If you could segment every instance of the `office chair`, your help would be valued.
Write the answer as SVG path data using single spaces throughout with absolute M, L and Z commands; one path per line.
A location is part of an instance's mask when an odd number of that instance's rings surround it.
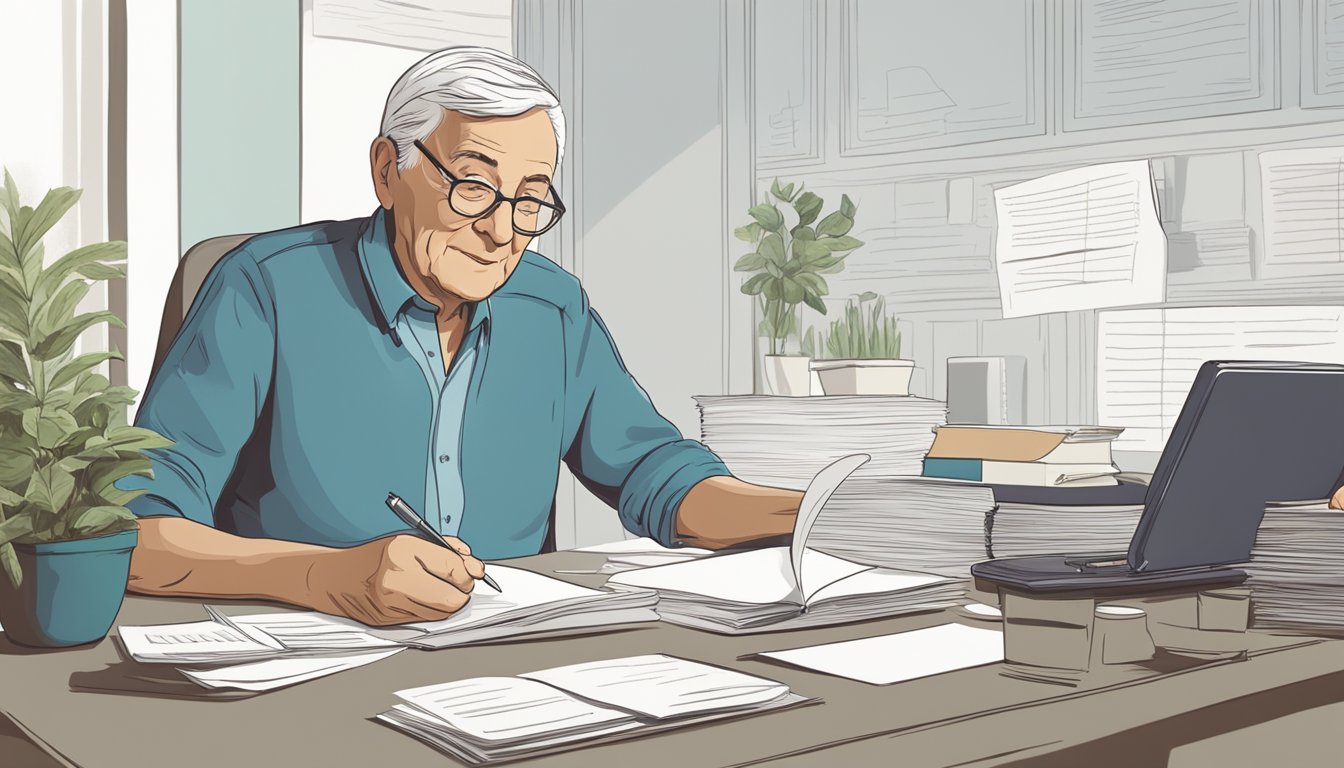
M 151 378 L 158 371 L 188 312 L 205 278 L 213 267 L 224 255 L 237 247 L 253 235 L 243 234 L 214 237 L 197 243 L 187 251 L 180 261 L 169 288 L 162 317 L 154 361 L 151 370 Z

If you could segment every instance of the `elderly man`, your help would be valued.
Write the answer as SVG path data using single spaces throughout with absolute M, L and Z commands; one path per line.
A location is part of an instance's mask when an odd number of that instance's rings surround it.
M 147 490 L 130 507 L 142 518 L 129 589 L 148 594 L 272 599 L 377 624 L 440 619 L 463 607 L 486 559 L 534 554 L 552 545 L 558 464 L 563 460 L 588 489 L 617 509 L 625 528 L 664 543 L 716 547 L 789 532 L 800 501 L 799 493 L 753 486 L 733 478 L 715 455 L 664 420 L 626 368 L 576 278 L 526 247 L 565 214 L 552 184 L 562 156 L 565 123 L 556 95 L 534 71 L 515 59 L 485 48 L 463 47 L 439 51 L 411 67 L 391 89 L 369 160 L 379 208 L 367 219 L 319 223 L 256 236 L 223 258 L 209 276 L 138 410 L 137 422 L 176 441 L 153 455 L 154 479 L 128 478 L 120 486 Z M 383 504 L 390 490 L 408 501 L 459 553 L 414 537 Z

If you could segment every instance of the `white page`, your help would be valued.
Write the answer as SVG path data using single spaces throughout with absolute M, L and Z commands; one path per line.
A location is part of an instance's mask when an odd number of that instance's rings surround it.
M 1344 308 L 1333 306 L 1231 306 L 1216 307 L 1113 311 L 1098 313 L 1097 384 L 1098 417 L 1101 422 L 1127 428 L 1113 445 L 1119 451 L 1162 451 L 1201 365 L 1208 360 L 1252 360 L 1344 363 Z
M 788 687 L 778 682 L 714 666 L 660 654 L 596 661 L 537 671 L 519 676 L 548 684 L 583 698 L 658 719 L 750 706 L 771 701 L 788 694 Z
M 791 597 L 794 602 L 806 605 L 814 592 L 834 581 L 824 575 L 815 577 L 809 581 L 804 578 L 806 543 L 815 522 L 827 502 L 843 481 L 870 459 L 867 454 L 855 454 L 840 458 L 819 472 L 809 484 L 804 493 L 795 522 L 790 551 L 792 581 L 796 588 L 795 592 Z
M 1166 238 L 1159 219 L 1157 197 L 1148 160 L 1093 165 L 1057 173 L 995 190 L 997 232 L 995 250 L 1003 316 L 1009 318 L 1065 311 L 1162 302 L 1166 296 Z
M 642 537 L 578 548 L 570 551 L 579 552 L 626 555 L 649 554 L 676 554 L 689 556 L 713 554 L 711 550 L 691 547 L 667 548 L 659 544 L 651 538 Z
M 549 603 L 584 598 L 601 597 L 602 592 L 577 585 L 522 569 L 490 564 L 489 571 L 503 591 L 497 592 L 481 581 L 477 582 L 466 606 L 448 618 L 438 621 L 412 623 L 406 626 L 431 634 L 447 633 L 457 628 L 479 624 L 509 612 L 535 608 Z
M 512 741 L 561 732 L 632 721 L 633 717 L 627 713 L 580 700 L 541 682 L 512 677 L 481 677 L 399 691 L 395 694 L 410 705 L 447 723 L 457 730 L 483 741 Z
M 907 632 L 828 644 L 759 654 L 795 666 L 871 684 L 884 685 L 1002 661 L 1004 657 L 1002 631 L 969 627 L 957 624 L 946 624 Z
M 391 656 L 405 649 L 392 648 L 339 655 L 317 656 L 291 656 L 210 669 L 178 669 L 182 674 L 204 688 L 229 688 L 250 691 L 267 691 L 311 680 L 369 664 Z
M 610 579 L 609 584 L 678 592 L 738 603 L 769 605 L 791 603 L 797 604 L 798 590 L 793 580 L 790 550 L 784 547 L 774 547 L 619 573 Z M 817 590 L 870 568 L 814 550 L 806 550 L 803 567 L 807 571 L 810 585 L 817 585 Z
M 226 616 L 214 612 L 223 620 L 252 637 L 269 637 L 291 650 L 371 649 L 398 646 L 396 642 L 380 638 L 372 634 L 369 627 L 355 620 L 316 612 L 284 612 L 238 616 Z
M 1344 147 L 1326 147 L 1264 152 L 1260 154 L 1266 266 L 1332 264 L 1344 261 L 1344 206 L 1340 203 L 1344 190 Z
M 233 628 L 210 620 L 189 623 L 140 626 L 120 626 L 118 633 L 127 651 L 136 659 L 143 662 L 181 662 L 183 656 L 202 658 L 213 656 L 226 657 L 244 655 L 265 655 L 275 652 L 276 648 L 254 640 Z
M 881 568 L 873 568 L 849 575 L 822 588 L 813 594 L 809 602 L 816 603 L 830 599 L 870 594 L 887 594 L 909 590 L 941 583 L 957 581 L 957 579 L 930 574 Z

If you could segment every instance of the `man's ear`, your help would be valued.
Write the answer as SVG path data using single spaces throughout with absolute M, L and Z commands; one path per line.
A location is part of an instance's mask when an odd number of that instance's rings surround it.
M 390 210 L 393 204 L 393 196 L 390 184 L 397 174 L 397 155 L 395 145 L 387 136 L 379 136 L 372 143 L 370 149 L 370 162 L 371 174 L 375 192 L 382 208 Z

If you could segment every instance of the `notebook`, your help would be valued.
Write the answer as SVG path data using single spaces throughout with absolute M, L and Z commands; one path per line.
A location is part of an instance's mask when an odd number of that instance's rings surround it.
M 806 547 L 808 537 L 818 515 L 839 484 L 868 460 L 866 455 L 858 454 L 839 459 L 818 473 L 806 490 L 797 516 L 791 546 L 754 550 L 618 573 L 607 584 L 621 590 L 648 590 L 659 594 L 658 613 L 667 622 L 728 634 L 786 630 L 843 623 L 948 607 L 958 602 L 965 590 L 959 579 L 927 573 L 866 566 Z
M 725 719 L 756 714 L 816 701 L 794 694 L 785 684 L 719 667 L 660 654 L 602 660 L 537 671 L 513 677 L 481 677 L 398 691 L 400 702 L 376 718 L 468 764 L 481 764 L 532 757 L 592 744 Z

